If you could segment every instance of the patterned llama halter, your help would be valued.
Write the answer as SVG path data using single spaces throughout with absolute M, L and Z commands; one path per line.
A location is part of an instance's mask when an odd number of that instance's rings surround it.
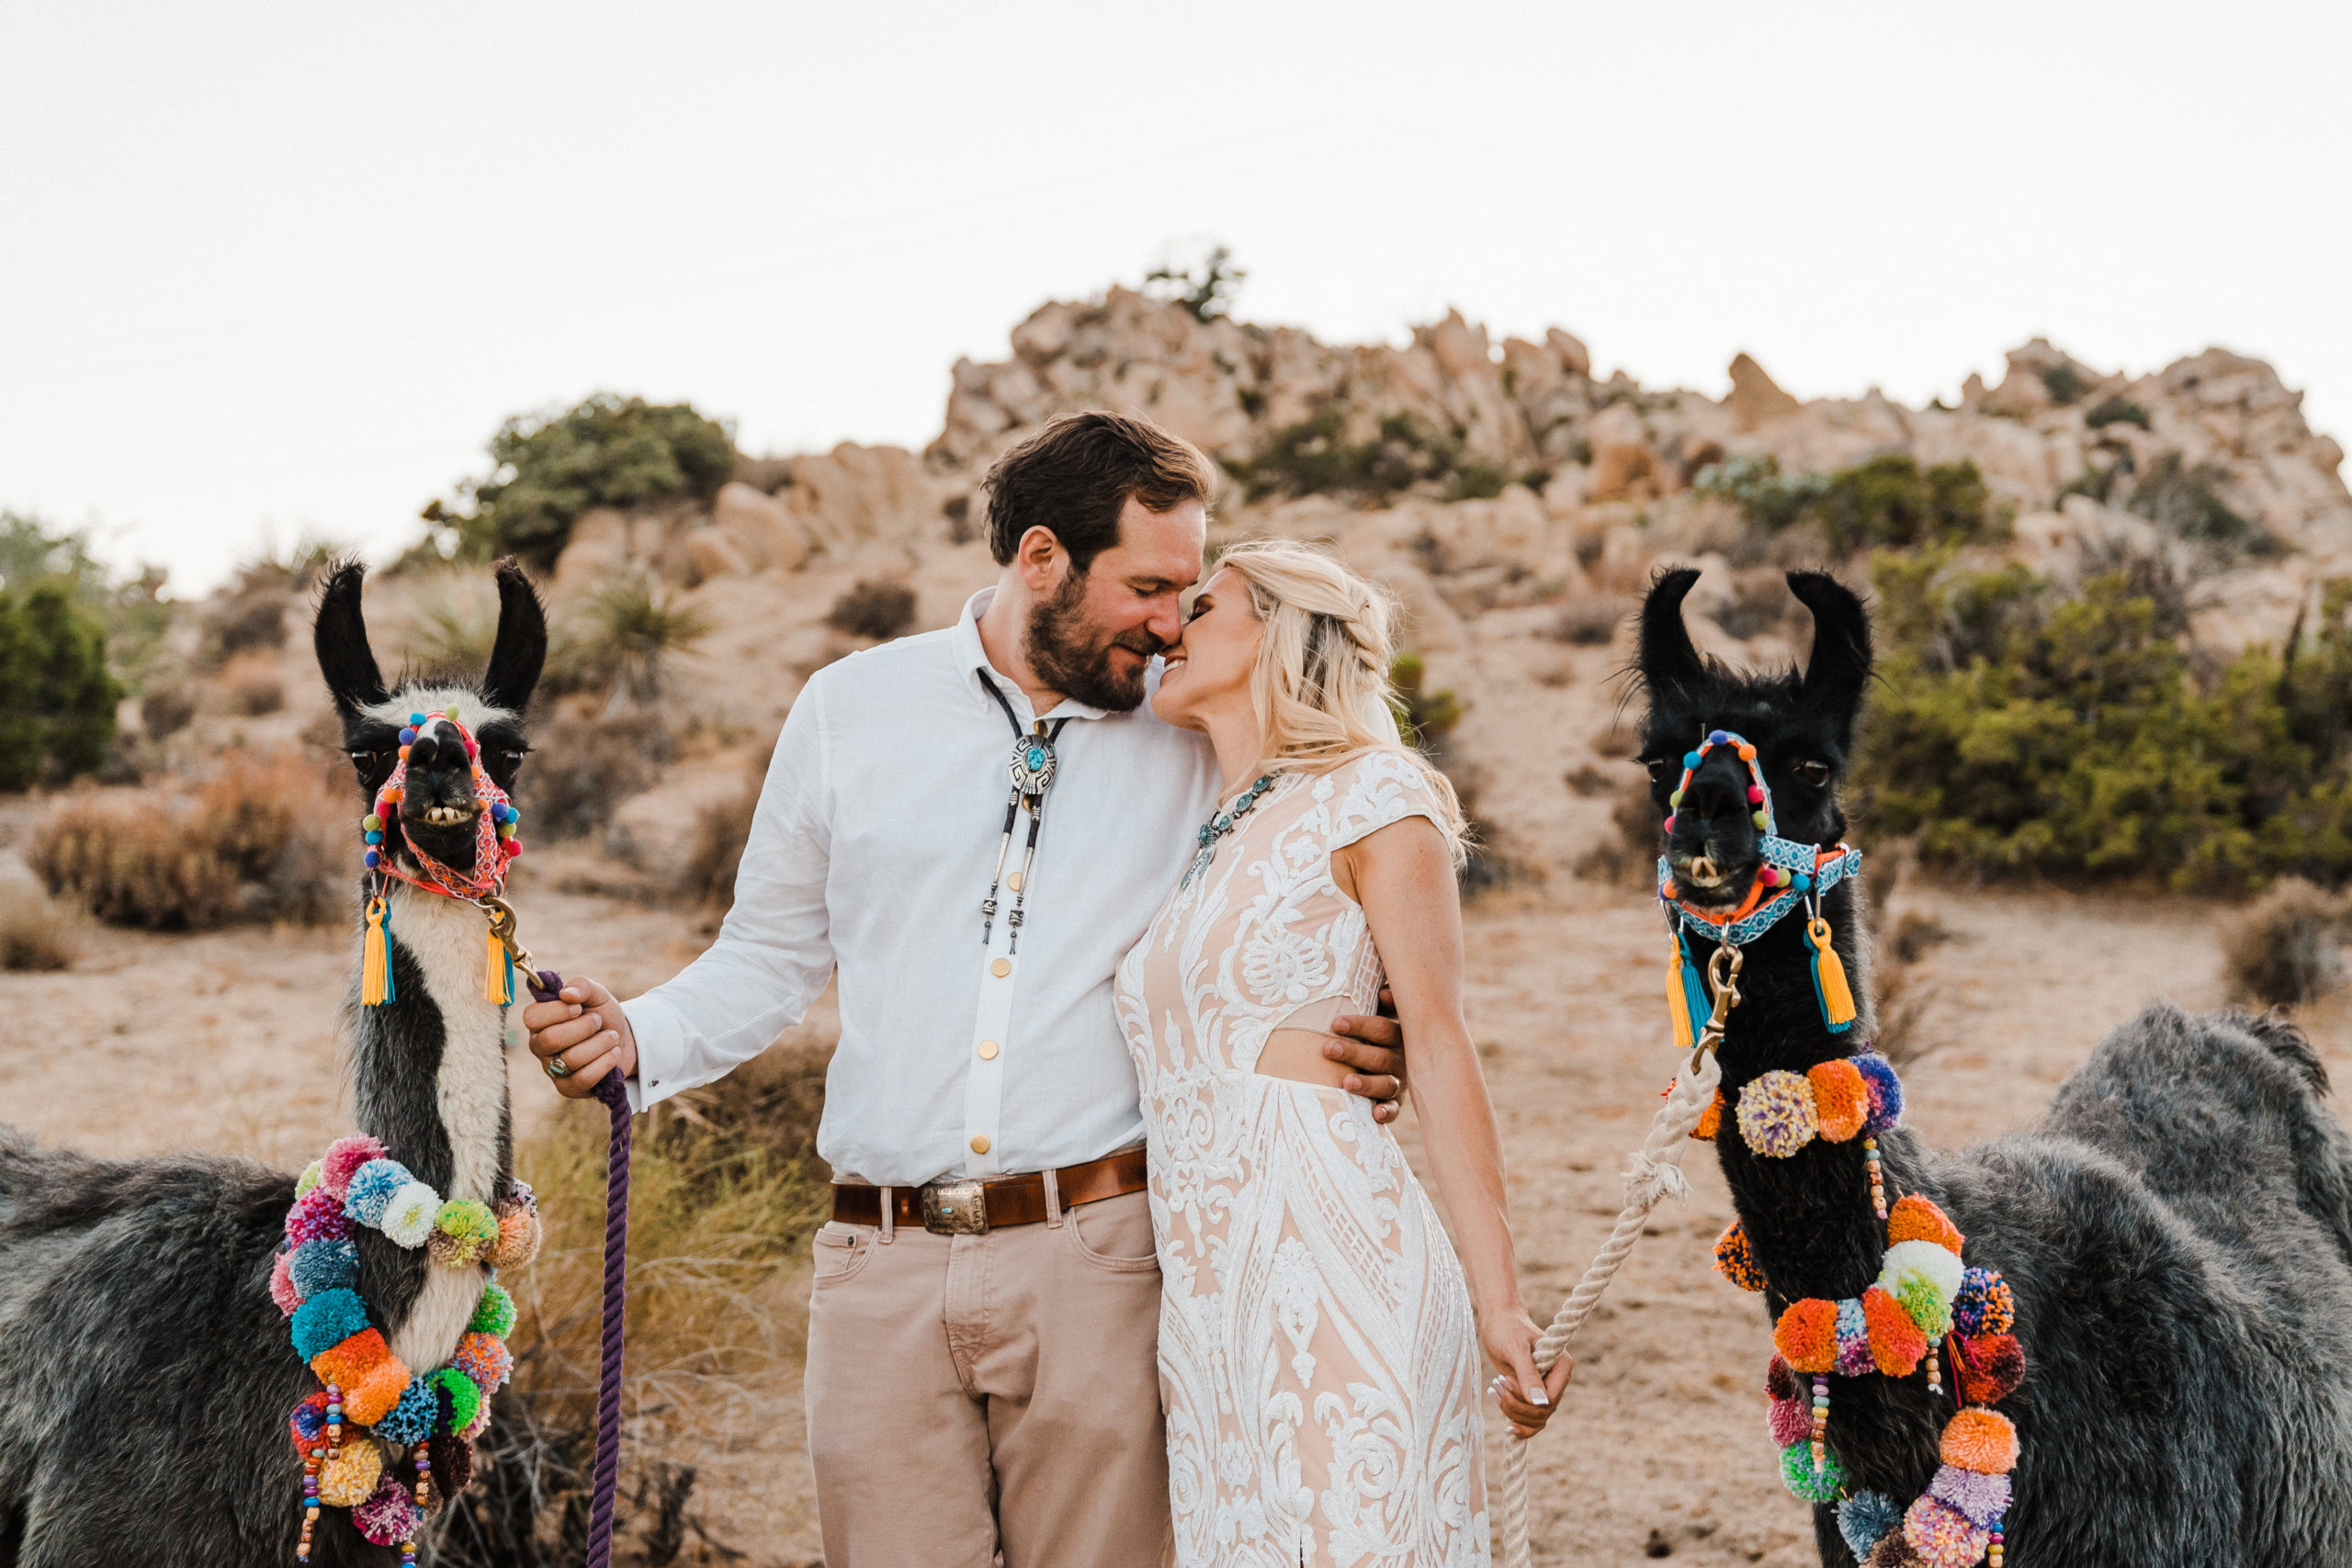
M 1771 796 L 1752 743 L 1735 733 L 1715 728 L 1684 757 L 1681 779 L 1669 796 L 1669 806 L 1679 809 L 1694 773 L 1713 749 L 1731 745 L 1749 773 L 1748 799 L 1754 825 L 1762 831 L 1760 868 L 1743 901 L 1729 912 L 1698 908 L 1681 898 L 1668 858 L 1659 856 L 1657 894 L 1667 912 L 1674 949 L 1669 968 L 1668 1003 L 1678 1047 L 1695 1048 L 1711 1009 L 1686 937 L 1692 931 L 1734 952 L 1754 942 L 1802 904 L 1807 912 L 1804 932 L 1824 1024 L 1834 1034 L 1851 1029 L 1857 1013 L 1840 960 L 1831 945 L 1832 929 L 1820 914 L 1821 895 L 1860 870 L 1861 852 L 1843 842 L 1826 848 L 1778 837 Z M 1672 832 L 1676 817 L 1665 818 L 1663 830 Z

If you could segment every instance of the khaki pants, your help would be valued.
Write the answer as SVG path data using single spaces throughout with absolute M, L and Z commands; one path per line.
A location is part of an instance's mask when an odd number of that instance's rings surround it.
M 1146 1193 L 1136 1192 L 1058 1213 L 1049 1222 L 952 1237 L 900 1225 L 887 1240 L 874 1228 L 828 1223 L 817 1235 L 805 1396 L 827 1568 L 990 1568 L 1001 1551 L 1005 1568 L 1146 1568 L 1172 1560 L 1172 1536 L 1156 1351 L 1160 1288 Z

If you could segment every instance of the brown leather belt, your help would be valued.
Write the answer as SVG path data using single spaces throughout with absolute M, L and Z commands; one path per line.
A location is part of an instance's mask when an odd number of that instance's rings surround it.
M 833 1187 L 832 1220 L 849 1224 L 880 1226 L 884 1193 L 888 1193 L 894 1225 L 919 1226 L 936 1235 L 983 1234 L 996 1228 L 1038 1223 L 1047 1219 L 1044 1174 L 1029 1173 L 993 1179 L 939 1182 L 919 1187 L 876 1187 L 842 1181 Z M 1147 1150 L 1139 1146 L 1054 1172 L 1060 1208 L 1066 1209 L 1141 1190 L 1147 1186 Z

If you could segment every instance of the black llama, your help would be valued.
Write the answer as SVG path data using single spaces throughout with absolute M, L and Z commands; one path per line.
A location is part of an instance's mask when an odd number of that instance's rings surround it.
M 0 1126 L 0 1568 L 90 1568 L 96 1564 L 254 1565 L 293 1562 L 301 1517 L 301 1464 L 288 1438 L 287 1413 L 316 1386 L 269 1292 L 273 1260 L 297 1179 L 249 1160 L 197 1155 L 123 1161 L 41 1148 Z M 394 1003 L 360 1008 L 357 962 L 345 1010 L 355 1121 L 422 1180 L 449 1198 L 492 1199 L 507 1189 L 512 1161 L 503 1007 L 481 999 L 486 917 L 472 906 L 394 885 L 390 898 Z M 314 628 L 317 660 L 340 716 L 360 800 L 370 801 L 396 763 L 398 730 L 411 712 L 459 705 L 491 776 L 510 791 L 526 748 L 521 720 L 546 655 L 543 607 L 520 568 L 501 563 L 499 630 L 484 677 L 472 686 L 409 680 L 389 690 L 369 649 L 361 609 L 362 567 L 342 564 L 327 580 Z M 442 1269 L 367 1226 L 356 1227 L 360 1291 L 401 1359 L 420 1370 L 447 1361 L 482 1288 L 478 1269 Z M 472 867 L 477 808 L 467 754 L 427 732 L 411 750 L 405 807 L 385 846 L 415 869 L 403 832 L 448 867 Z M 338 1507 L 321 1517 L 311 1561 L 322 1565 L 395 1563 L 397 1550 L 368 1544 Z
M 1924 1193 L 1965 1234 L 1965 1259 L 2007 1276 L 2028 1368 L 2022 1385 L 1995 1407 L 2016 1424 L 2021 1446 L 2005 1530 L 2015 1568 L 2165 1563 L 2182 1568 L 2352 1564 L 2352 1143 L 2322 1101 L 2326 1078 L 2305 1038 L 2283 1022 L 2234 1011 L 2196 1018 L 2160 1002 L 2109 1036 L 2064 1085 L 2040 1126 L 1969 1150 L 1942 1152 L 1899 1130 L 1880 1137 L 1889 1197 Z M 1644 753 L 1661 819 L 1694 743 L 1718 728 L 1755 742 L 1784 839 L 1830 845 L 1847 830 L 1838 792 L 1871 664 L 1871 629 L 1860 600 L 1826 573 L 1790 573 L 1788 585 L 1814 615 L 1814 649 L 1804 674 L 1745 675 L 1697 656 L 1680 613 L 1696 571 L 1660 576 L 1642 612 L 1639 671 L 1649 702 Z M 1861 1142 L 1815 1139 L 1786 1158 L 1752 1153 L 1727 1117 L 1715 1145 L 1774 1319 L 1797 1299 L 1855 1297 L 1878 1275 L 1886 1227 L 1871 1212 Z M 1798 918 L 1788 918 L 1751 942 L 1720 1054 L 1725 1104 L 1768 1069 L 1797 1072 L 1848 1054 L 1870 1032 L 1867 1013 L 1849 1035 L 1826 1030 Z M 1906 1378 L 1833 1376 L 1826 1441 L 1851 1485 L 1905 1503 L 1927 1491 L 1939 1465 L 1939 1435 L 1955 1410 L 1949 1360 L 1941 1395 L 1929 1393 L 1925 1366 Z M 1761 865 L 1744 765 L 1728 745 L 1708 752 L 1675 810 L 1662 847 L 1686 902 L 1720 908 L 1738 902 Z M 1850 880 L 1829 890 L 1823 908 L 1858 998 L 1868 996 L 1859 897 Z M 1830 1506 L 1815 1506 L 1823 1562 L 1854 1563 Z M 1916 1562 L 1897 1533 L 1871 1560 Z M 1692 938 L 1691 956 L 1702 970 L 1715 948 Z

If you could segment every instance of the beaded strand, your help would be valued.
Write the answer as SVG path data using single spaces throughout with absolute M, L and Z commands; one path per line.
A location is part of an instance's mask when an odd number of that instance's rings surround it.
M 1812 1411 L 1811 1458 L 1816 1473 L 1826 1467 L 1826 1431 L 1830 1404 L 1828 1385 L 1826 1376 L 1815 1375 L 1812 1381 Z
M 1877 1218 L 1883 1221 L 1888 1218 L 1888 1212 L 1880 1152 L 1874 1136 L 1864 1136 L 1863 1147 L 1872 1207 Z

